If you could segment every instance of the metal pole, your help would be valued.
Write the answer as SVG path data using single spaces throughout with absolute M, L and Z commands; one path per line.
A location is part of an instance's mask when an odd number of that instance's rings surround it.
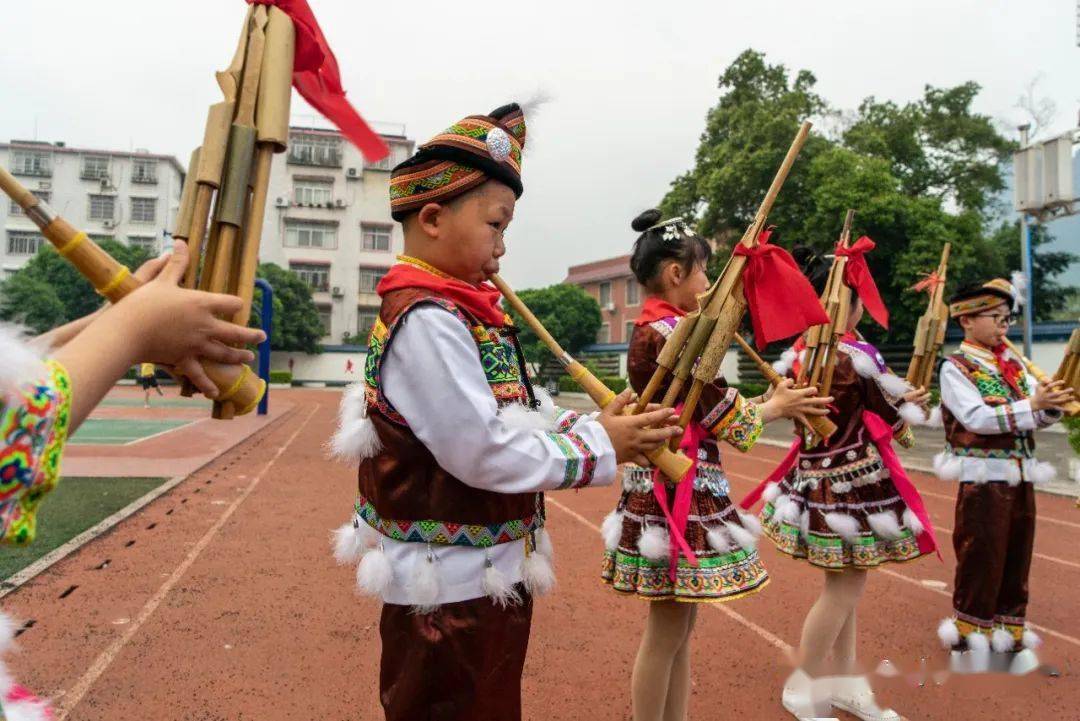
M 266 390 L 263 397 L 259 403 L 257 413 L 265 416 L 268 412 L 270 363 L 273 308 L 273 292 L 272 287 L 266 279 L 258 278 L 255 282 L 256 287 L 261 291 L 261 326 L 267 338 L 258 346 L 258 375 L 266 384 Z
M 1026 280 L 1026 289 L 1023 307 L 1023 344 L 1025 357 L 1030 358 L 1032 353 L 1032 324 L 1033 281 L 1030 234 L 1027 221 L 1027 212 L 1022 210 L 1020 219 L 1021 233 L 1021 270 Z M 1030 124 L 1019 125 L 1021 151 L 1028 146 Z

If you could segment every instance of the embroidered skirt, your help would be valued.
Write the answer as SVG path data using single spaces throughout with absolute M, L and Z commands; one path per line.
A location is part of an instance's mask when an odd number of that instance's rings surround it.
M 741 516 L 728 498 L 728 483 L 719 465 L 700 462 L 691 499 L 685 539 L 697 558 L 697 566 L 692 565 L 681 553 L 672 581 L 668 526 L 661 507 L 653 492 L 651 470 L 631 465 L 624 471 L 623 492 L 616 510 L 605 520 L 604 534 L 606 546 L 601 576 L 603 581 L 616 591 L 650 600 L 671 600 L 693 602 L 726 601 L 756 592 L 767 584 L 768 576 L 756 550 L 756 541 L 760 531 L 753 516 Z M 673 486 L 666 483 L 669 505 L 674 495 Z
M 889 562 L 908 561 L 922 556 L 912 529 L 922 528 L 900 496 L 873 445 L 867 447 L 858 462 L 807 472 L 797 463 L 779 483 L 765 492 L 766 502 L 761 514 L 762 529 L 781 551 L 795 558 L 804 558 L 813 565 L 827 569 L 870 568 Z

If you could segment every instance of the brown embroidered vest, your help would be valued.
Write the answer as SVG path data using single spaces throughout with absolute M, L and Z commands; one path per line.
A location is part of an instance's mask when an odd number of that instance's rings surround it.
M 1030 431 L 1017 431 L 1010 429 L 1007 411 L 1001 418 L 1002 432 L 995 434 L 985 434 L 969 431 L 943 403 L 942 416 L 948 446 L 954 455 L 988 458 L 1030 458 L 1034 456 L 1035 445 L 1034 436 Z M 1027 398 L 1027 394 L 1019 394 L 1013 389 L 997 374 L 958 351 L 947 357 L 944 361 L 957 367 L 976 388 L 987 405 L 993 407 L 1003 407 L 1013 402 Z M 1021 376 L 1021 388 L 1026 389 L 1026 376 Z

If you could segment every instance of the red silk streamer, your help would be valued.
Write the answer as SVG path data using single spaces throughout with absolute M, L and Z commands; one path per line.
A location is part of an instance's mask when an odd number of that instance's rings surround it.
M 398 263 L 392 267 L 377 285 L 376 292 L 380 295 L 402 288 L 419 288 L 429 290 L 454 302 L 488 326 L 503 327 L 507 324 L 505 313 L 500 306 L 501 294 L 494 286 L 486 283 L 475 285 L 447 276 L 441 276 L 407 263 Z
M 674 584 L 676 580 L 679 554 L 684 555 L 691 566 L 696 567 L 700 564 L 685 537 L 694 484 L 697 474 L 699 446 L 709 433 L 698 423 L 691 423 L 685 433 L 679 447 L 692 461 L 691 467 L 680 483 L 675 485 L 675 495 L 673 504 L 669 505 L 667 497 L 667 484 L 659 469 L 653 470 L 653 494 L 667 522 L 669 533 L 670 558 L 669 565 L 669 577 Z M 675 410 L 681 413 L 682 407 L 680 403 Z
M 801 272 L 792 256 L 781 247 L 769 244 L 772 227 L 760 232 L 757 245 L 750 247 L 738 243 L 733 254 L 748 257 L 743 274 L 744 291 L 751 317 L 755 342 L 759 350 L 764 348 L 768 343 L 802 333 L 811 326 L 827 324 L 829 320 L 811 284 Z
M 883 327 L 888 330 L 889 313 L 882 300 L 875 282 L 871 274 L 864 255 L 875 248 L 876 244 L 868 236 L 862 236 L 855 243 L 848 247 L 837 246 L 835 251 L 838 256 L 848 257 L 844 273 L 844 283 L 854 290 L 862 301 L 864 306 L 873 319 Z
M 938 285 L 942 284 L 946 281 L 935 272 L 921 273 L 923 279 L 914 284 L 910 289 L 919 292 L 925 291 L 932 292 Z
M 294 87 L 309 104 L 338 127 L 341 131 L 361 152 L 368 162 L 376 162 L 389 155 L 389 149 L 379 135 L 375 133 L 347 99 L 343 88 L 336 58 L 306 0 L 246 0 L 249 4 L 272 5 L 286 13 L 293 22 L 296 30 L 296 46 L 292 79 Z

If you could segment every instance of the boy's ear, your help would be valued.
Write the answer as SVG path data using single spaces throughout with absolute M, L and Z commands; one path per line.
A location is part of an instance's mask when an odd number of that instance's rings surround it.
M 437 203 L 427 203 L 417 212 L 416 219 L 417 226 L 424 234 L 433 239 L 437 239 L 445 210 L 444 206 Z

